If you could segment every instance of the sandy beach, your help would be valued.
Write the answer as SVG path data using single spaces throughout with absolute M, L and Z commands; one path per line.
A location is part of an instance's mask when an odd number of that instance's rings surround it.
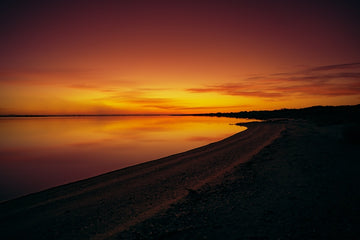
M 358 190 L 359 177 L 357 173 L 360 165 L 356 158 L 358 145 L 346 142 L 343 138 L 341 125 L 320 127 L 304 121 L 277 120 L 260 123 L 252 123 L 244 124 L 248 129 L 221 141 L 188 151 L 77 182 L 61 186 L 6 202 L 0 203 L 0 231 L 3 239 L 327 239 L 331 238 L 354 239 L 359 231 L 355 223 L 360 221 L 360 209 L 358 205 L 360 194 Z

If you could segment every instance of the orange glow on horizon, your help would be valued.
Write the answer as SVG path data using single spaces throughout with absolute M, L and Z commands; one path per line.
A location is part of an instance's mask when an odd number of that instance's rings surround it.
M 349 5 L 319 5 L 315 3 L 264 3 L 216 1 L 209 1 L 205 4 L 194 2 L 139 1 L 139 4 L 116 1 L 95 2 L 84 5 L 80 0 L 67 3 L 53 3 L 39 4 L 26 2 L 21 5 L 13 4 L 4 5 L 3 19 L 5 23 L 0 29 L 4 33 L 0 43 L 0 114 L 138 114 L 161 113 L 198 113 L 309 107 L 313 105 L 351 105 L 360 103 L 360 66 L 359 51 L 360 33 L 354 25 L 354 19 L 358 18 L 357 12 Z

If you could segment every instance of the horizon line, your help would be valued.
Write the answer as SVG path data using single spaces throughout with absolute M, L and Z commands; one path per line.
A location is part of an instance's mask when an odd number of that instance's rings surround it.
M 136 114 L 0 114 L 0 118 L 7 117 L 101 117 L 130 116 L 191 116 L 198 115 L 217 114 L 213 112 L 209 112 L 207 113 L 158 113 L 140 114 L 142 113 Z M 308 107 L 298 108 L 284 108 L 280 109 L 264 110 L 239 111 L 237 112 L 216 112 L 219 113 L 232 113 L 251 112 L 268 111 L 289 110 L 298 110 L 311 108 L 318 107 L 351 107 L 360 106 L 360 104 L 355 104 L 353 105 L 316 105 Z
M 4 115 L 0 115 L 0 117 L 102 117 L 121 116 L 163 116 L 176 115 L 174 114 L 2 114 Z

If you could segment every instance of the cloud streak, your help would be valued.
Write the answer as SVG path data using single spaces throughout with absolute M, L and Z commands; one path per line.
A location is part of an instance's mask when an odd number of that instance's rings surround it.
M 193 88 L 185 89 L 189 92 L 196 93 L 205 93 L 214 92 L 225 95 L 251 97 L 256 97 L 272 99 L 293 96 L 341 96 L 360 95 L 360 63 L 350 63 L 346 64 L 331 65 L 309 68 L 295 72 L 289 72 L 275 73 L 267 75 L 251 77 L 246 79 L 235 82 L 216 85 L 205 86 L 198 88 Z
M 308 69 L 310 71 L 330 71 L 335 70 L 352 69 L 356 69 L 360 67 L 360 63 L 356 63 L 358 62 L 354 63 L 349 63 L 343 64 L 329 65 L 321 66 Z

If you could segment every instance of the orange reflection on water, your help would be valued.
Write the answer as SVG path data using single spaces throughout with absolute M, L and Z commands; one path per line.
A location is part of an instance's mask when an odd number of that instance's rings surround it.
M 131 116 L 123 116 L 121 117 L 72 117 L 28 118 L 6 118 L 0 119 L 0 130 L 2 138 L 0 140 L 0 200 L 6 199 L 58 185 L 78 180 L 121 168 L 195 148 L 224 138 L 246 128 L 229 124 L 247 120 L 222 118 L 179 116 L 153 116 L 149 117 Z

